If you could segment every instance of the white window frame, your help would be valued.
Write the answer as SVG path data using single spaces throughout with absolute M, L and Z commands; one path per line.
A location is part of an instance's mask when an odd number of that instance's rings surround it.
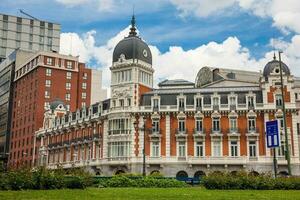
M 54 58 L 48 57 L 46 59 L 46 64 L 49 65 L 53 65 L 53 59 Z
M 45 91 L 45 98 L 49 99 L 50 97 L 50 91 L 46 90 Z
M 230 157 L 238 157 L 239 155 L 239 141 L 237 140 L 230 140 L 229 143 L 229 152 L 230 150 L 229 154 L 230 152 Z M 233 152 L 232 146 L 233 147 L 234 147 L 237 149 L 233 150 L 237 152 Z M 232 144 L 232 142 L 236 142 L 236 144 Z
M 212 156 L 215 157 L 221 157 L 223 153 L 222 148 L 222 140 L 214 140 L 210 143 L 213 143 L 211 144 L 212 150 Z M 219 149 L 220 147 L 218 155 L 214 154 L 216 153 L 215 148 L 215 144 L 217 144 L 218 142 L 219 146 L 220 144 Z
M 67 72 L 66 75 L 66 79 L 71 79 L 72 77 L 72 72 Z
M 86 99 L 86 92 L 82 92 L 82 99 Z
M 65 99 L 66 101 L 70 101 L 71 99 L 71 94 L 70 93 L 66 93 L 65 95 Z
M 72 69 L 73 67 L 73 62 L 71 61 L 67 61 L 66 64 L 66 68 L 68 69 Z
M 160 141 L 152 141 L 151 144 L 151 157 L 160 157 L 161 153 L 160 152 Z
M 194 153 L 195 157 L 204 157 L 205 155 L 205 141 L 195 141 L 195 148 L 194 146 L 195 151 Z M 200 149 L 202 148 L 202 155 L 200 155 L 201 150 L 200 152 L 199 148 Z M 201 143 L 203 144 L 200 144 Z
M 251 158 L 257 158 L 258 156 L 258 150 L 257 141 L 255 140 L 249 140 L 248 143 L 248 157 Z M 251 152 L 250 147 L 253 147 L 251 148 L 252 150 L 254 145 L 255 156 L 251 156 L 252 153 Z M 250 144 L 250 143 L 254 143 L 255 144 Z
M 71 83 L 70 82 L 66 82 L 66 90 L 71 90 Z
M 187 155 L 187 148 L 186 141 L 178 141 L 177 144 L 177 153 L 178 157 L 186 157 Z M 181 151 L 183 150 L 184 152 Z
M 52 74 L 52 69 L 48 68 L 46 68 L 46 76 L 51 76 Z
M 87 89 L 87 84 L 88 83 L 84 82 L 82 84 L 82 89 Z
M 45 80 L 45 87 L 51 87 L 51 80 Z

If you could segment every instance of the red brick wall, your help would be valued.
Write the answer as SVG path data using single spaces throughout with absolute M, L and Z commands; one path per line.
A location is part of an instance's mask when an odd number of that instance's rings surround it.
M 51 68 L 52 71 L 51 76 L 46 76 L 46 67 L 38 67 L 21 78 L 16 81 L 14 85 L 14 90 L 17 95 L 13 100 L 12 117 L 11 149 L 10 150 L 11 154 L 9 161 L 10 166 L 19 166 L 25 164 L 29 166 L 31 164 L 33 157 L 33 142 L 34 133 L 43 126 L 44 110 L 44 105 L 46 101 L 50 103 L 54 100 L 58 98 L 64 101 L 65 103 L 70 105 L 70 110 L 75 112 L 78 107 L 81 107 L 81 93 L 86 90 L 86 105 L 89 107 L 91 95 L 91 70 L 84 67 L 84 64 L 80 64 L 79 69 L 79 73 L 72 70 L 72 80 L 66 79 L 66 70 L 58 68 Z M 67 92 L 71 94 L 70 102 L 65 100 L 65 95 Z M 51 80 L 51 87 L 49 88 L 45 86 L 46 80 Z M 71 90 L 66 90 L 66 82 L 71 82 Z M 50 98 L 45 98 L 45 92 L 46 90 L 50 91 Z M 87 82 L 87 89 L 83 90 L 82 85 L 83 81 Z M 88 78 L 84 80 L 82 76 L 85 71 L 88 75 Z M 22 158 L 22 151 L 26 153 L 28 154 Z M 39 140 L 35 146 L 39 147 Z M 46 64 L 46 56 L 44 56 L 44 61 Z M 53 59 L 53 66 L 55 65 L 55 61 Z M 28 121 L 29 117 L 31 121 Z M 36 148 L 37 153 L 38 148 Z M 36 154 L 37 159 L 38 154 Z

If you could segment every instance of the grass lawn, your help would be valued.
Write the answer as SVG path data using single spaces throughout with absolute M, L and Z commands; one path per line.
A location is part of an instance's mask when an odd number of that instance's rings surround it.
M 0 191 L 0 200 L 7 200 L 11 199 L 16 200 L 33 199 L 50 200 L 63 199 L 74 200 L 78 199 L 83 200 L 87 199 L 112 200 L 126 199 L 135 200 L 147 199 L 152 200 L 169 199 L 173 200 L 174 199 L 193 200 L 197 199 L 212 200 L 225 200 L 229 199 L 236 200 L 274 200 L 300 200 L 300 191 L 283 191 L 285 190 L 268 191 L 246 190 L 247 191 L 237 190 L 208 190 L 197 187 L 191 188 L 173 188 L 169 189 L 155 188 L 116 188 L 90 188 L 83 190 L 43 190 L 37 191 L 33 190 L 23 191 Z

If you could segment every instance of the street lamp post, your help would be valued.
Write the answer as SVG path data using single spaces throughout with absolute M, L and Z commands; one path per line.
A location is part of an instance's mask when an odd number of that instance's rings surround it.
M 280 71 L 281 89 L 282 102 L 283 116 L 284 125 L 285 137 L 285 146 L 286 150 L 285 152 L 288 168 L 288 173 L 290 176 L 292 175 L 291 170 L 290 156 L 288 140 L 287 128 L 286 119 L 285 98 L 284 100 L 283 80 L 282 70 L 281 55 L 281 51 L 278 52 L 279 56 L 279 63 Z
M 145 147 L 145 143 L 146 139 L 145 141 L 146 136 L 145 131 L 146 133 L 146 117 L 143 118 L 144 121 L 143 128 L 139 128 L 137 120 L 136 122 L 134 122 L 135 129 L 138 130 L 143 131 L 143 152 L 142 150 L 143 156 L 143 163 L 142 174 L 145 178 L 146 174 L 146 160 Z

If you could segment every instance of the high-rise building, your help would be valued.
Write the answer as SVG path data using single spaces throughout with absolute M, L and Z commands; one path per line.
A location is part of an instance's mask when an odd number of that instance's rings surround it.
M 18 59 L 18 63 L 22 63 L 31 56 L 33 55 L 33 52 L 23 51 L 18 50 L 10 54 L 0 65 L 0 160 L 3 160 L 5 164 L 7 162 L 9 147 L 10 128 L 11 116 L 12 103 L 13 95 L 13 84 L 16 61 Z
M 14 77 L 11 86 L 11 91 L 8 93 L 11 98 L 10 108 L 7 113 L 11 113 L 10 130 L 7 129 L 6 135 L 10 135 L 9 148 L 10 146 L 9 163 L 11 167 L 15 166 L 24 165 L 31 166 L 36 156 L 34 148 L 34 144 L 39 146 L 39 144 L 35 143 L 34 134 L 37 130 L 43 126 L 43 118 L 45 110 L 49 108 L 49 103 L 54 101 L 57 105 L 63 102 L 68 111 L 74 111 L 78 108 L 88 107 L 90 104 L 101 100 L 106 95 L 101 94 L 101 73 L 97 70 L 93 70 L 85 67 L 85 64 L 79 62 L 77 57 L 67 56 L 52 52 L 41 52 L 32 53 L 24 59 L 20 60 L 17 55 L 14 64 Z M 96 95 L 91 95 L 91 93 L 100 88 Z M 5 60 L 1 63 L 11 64 Z
M 60 36 L 60 24 L 54 23 L 32 19 L 2 14 L 0 14 L 0 62 L 6 58 L 9 55 L 16 49 L 21 48 L 19 49 L 38 51 L 38 50 L 45 51 L 52 51 L 59 52 Z

